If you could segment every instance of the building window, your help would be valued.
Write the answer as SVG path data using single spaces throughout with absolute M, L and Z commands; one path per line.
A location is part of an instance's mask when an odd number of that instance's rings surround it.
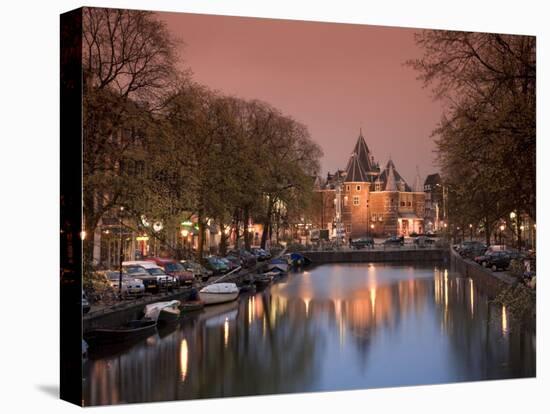
M 405 202 L 403 201 L 401 201 L 400 204 L 401 207 L 404 207 L 405 206 Z
M 380 191 L 380 184 L 381 183 L 377 182 L 375 184 L 375 191 Z
M 361 186 L 359 185 L 356 186 L 356 191 L 361 191 Z
M 351 226 L 350 224 L 346 224 L 345 227 L 347 235 L 348 234 L 352 233 L 351 232 Z
M 348 197 L 346 196 L 344 196 L 344 206 L 348 206 Z
M 348 185 L 346 185 L 346 192 L 349 192 L 350 190 L 350 186 Z
M 409 201 L 408 200 L 407 206 L 410 207 L 412 206 L 412 203 Z
M 358 196 L 354 196 L 353 199 L 353 204 L 354 206 L 358 206 L 360 203 L 360 197 Z

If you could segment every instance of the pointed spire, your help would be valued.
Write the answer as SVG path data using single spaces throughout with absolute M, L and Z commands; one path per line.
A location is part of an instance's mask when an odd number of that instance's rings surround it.
M 413 187 L 413 192 L 422 192 L 423 190 L 418 166 L 416 166 L 416 170 L 417 174 L 416 173 L 415 181 Z
M 387 163 L 389 164 L 387 172 L 387 178 L 385 191 L 397 191 L 397 187 L 396 180 L 394 172 L 393 163 Z

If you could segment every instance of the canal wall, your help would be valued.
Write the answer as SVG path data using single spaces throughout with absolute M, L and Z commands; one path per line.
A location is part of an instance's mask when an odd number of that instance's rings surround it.
M 403 262 L 426 261 L 438 261 L 448 259 L 448 250 L 432 248 L 426 249 L 419 248 L 417 249 L 411 249 L 361 250 L 329 251 L 312 251 L 302 252 L 302 254 L 311 260 L 313 264 L 338 263 L 373 262 Z
M 176 292 L 160 295 L 147 296 L 140 299 L 122 302 L 111 307 L 92 311 L 83 316 L 83 332 L 85 333 L 98 328 L 109 328 L 119 326 L 124 324 L 131 320 L 142 318 L 144 307 L 148 304 L 162 301 L 179 300 L 184 301 L 190 296 L 191 288 L 183 288 Z
M 461 257 L 455 250 L 451 248 L 449 253 L 451 269 L 458 272 L 463 276 L 472 278 L 481 289 L 493 298 L 497 295 L 504 289 L 515 284 L 517 282 L 515 277 L 512 276 L 505 272 L 494 272 L 489 269 L 479 265 L 472 260 Z

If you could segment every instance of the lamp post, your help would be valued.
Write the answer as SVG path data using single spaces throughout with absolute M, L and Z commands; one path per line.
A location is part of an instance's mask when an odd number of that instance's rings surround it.
M 121 205 L 119 212 L 119 267 L 119 298 L 122 298 L 122 273 L 123 253 L 123 227 L 122 216 L 124 209 L 123 205 L 122 207 Z
M 502 238 L 505 227 L 502 223 L 500 226 L 500 243 L 498 243 L 502 245 Z
M 470 232 L 470 241 L 472 241 L 473 237 L 473 225 L 471 224 L 469 224 Z

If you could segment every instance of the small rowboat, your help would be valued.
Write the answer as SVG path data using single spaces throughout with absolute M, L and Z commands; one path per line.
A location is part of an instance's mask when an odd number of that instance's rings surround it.
M 195 300 L 193 301 L 189 301 L 185 302 L 180 305 L 180 308 L 182 312 L 187 313 L 196 311 L 201 310 L 204 308 L 204 302 L 200 300 Z
M 177 300 L 170 301 L 162 302 L 157 302 L 152 304 L 146 305 L 145 310 L 145 319 L 157 320 L 160 324 L 173 322 L 178 320 L 180 316 L 180 311 L 179 307 L 181 302 Z
M 110 328 L 99 328 L 92 331 L 86 335 L 89 342 L 100 343 L 116 343 L 128 341 L 134 339 L 148 336 L 155 332 L 157 325 L 157 321 L 149 319 L 142 319 L 140 320 L 133 320 L 120 327 Z
M 204 302 L 205 306 L 223 303 L 230 302 L 238 298 L 239 293 L 239 289 L 235 283 L 215 283 L 205 287 L 199 291 L 199 295 L 200 299 Z

